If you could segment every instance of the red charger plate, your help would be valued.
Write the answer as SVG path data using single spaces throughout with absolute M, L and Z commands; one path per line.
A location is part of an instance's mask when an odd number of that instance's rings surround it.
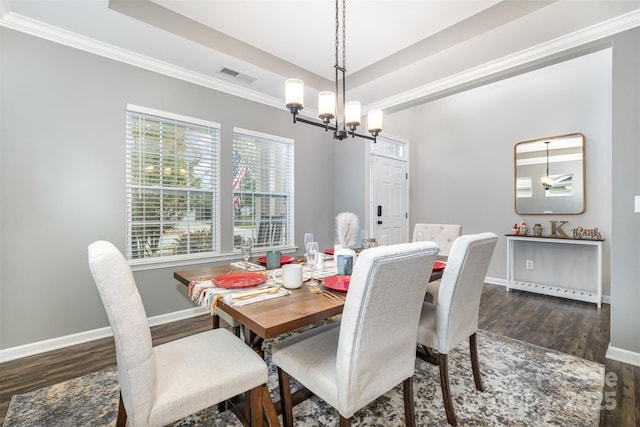
M 213 282 L 216 286 L 227 289 L 232 289 L 252 287 L 264 283 L 266 280 L 266 276 L 260 273 L 248 272 L 238 272 L 234 273 L 230 273 L 217 276 L 213 279 Z
M 281 255 L 281 265 L 289 264 L 295 260 L 295 258 L 291 256 L 287 256 L 283 255 L 282 257 Z M 266 265 L 266 256 L 262 256 L 264 257 L 260 257 L 256 260 L 262 265 Z
M 442 270 L 446 267 L 446 263 L 441 261 L 435 261 L 433 268 L 434 271 L 438 271 Z
M 341 292 L 347 292 L 349 285 L 351 276 L 331 276 L 324 279 L 323 282 L 324 286 L 330 289 Z

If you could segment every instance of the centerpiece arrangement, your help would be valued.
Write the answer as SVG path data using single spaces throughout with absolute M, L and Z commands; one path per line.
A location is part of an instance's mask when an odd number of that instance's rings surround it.
M 336 257 L 341 254 L 353 255 L 354 259 L 356 254 L 354 250 L 350 248 L 357 243 L 359 234 L 359 220 L 357 215 L 351 212 L 341 212 L 336 217 L 336 241 L 334 247 L 334 256 Z

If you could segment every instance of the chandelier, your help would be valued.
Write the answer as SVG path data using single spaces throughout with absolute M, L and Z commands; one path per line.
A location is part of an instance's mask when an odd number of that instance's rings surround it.
M 553 184 L 553 180 L 550 178 L 549 173 L 549 145 L 550 141 L 545 141 L 546 149 L 546 176 L 541 177 L 541 183 L 545 191 L 550 189 L 551 188 Z
M 339 0 L 336 0 L 335 35 L 335 92 L 325 91 L 319 93 L 318 102 L 318 110 L 321 123 L 306 119 L 298 116 L 299 111 L 303 109 L 303 101 L 304 83 L 298 79 L 288 79 L 285 83 L 285 92 L 286 106 L 293 116 L 293 123 L 301 122 L 333 131 L 333 138 L 340 140 L 355 136 L 375 141 L 382 128 L 383 115 L 381 110 L 371 110 L 368 114 L 368 131 L 372 136 L 364 135 L 356 133 L 356 129 L 360 125 L 361 111 L 361 102 L 354 101 L 346 102 L 346 52 L 345 48 L 346 34 L 346 0 L 342 0 L 342 64 L 339 63 L 340 37 Z M 340 106 L 338 100 L 340 96 L 339 87 L 341 81 L 341 101 Z

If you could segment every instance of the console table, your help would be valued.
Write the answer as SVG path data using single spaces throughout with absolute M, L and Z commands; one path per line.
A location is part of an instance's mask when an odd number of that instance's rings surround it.
M 603 240 L 544 237 L 538 237 L 511 235 L 506 235 L 507 239 L 507 290 L 514 289 L 521 290 L 554 296 L 595 303 L 599 309 L 601 307 L 602 293 Z M 596 282 L 596 290 L 590 289 L 571 289 L 563 287 L 561 284 L 541 284 L 515 280 L 515 248 L 518 241 L 530 243 L 546 243 L 566 245 L 585 245 L 594 247 L 597 253 L 597 260 L 595 268 Z

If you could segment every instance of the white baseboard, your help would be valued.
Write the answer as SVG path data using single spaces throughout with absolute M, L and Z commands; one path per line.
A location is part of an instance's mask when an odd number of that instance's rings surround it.
M 631 351 L 624 349 L 611 346 L 611 342 L 609 344 L 605 358 L 613 360 L 640 367 L 640 353 Z
M 503 286 L 507 286 L 507 282 L 506 279 L 495 278 L 491 277 L 486 277 L 485 279 L 485 283 L 493 284 Z M 611 303 L 611 299 L 609 295 L 602 295 L 602 303 L 609 304 Z
M 0 363 L 50 351 L 95 340 L 113 336 L 110 326 L 101 328 L 60 337 L 27 344 L 2 350 L 0 350 Z M 156 316 L 151 317 L 148 319 L 150 327 L 185 319 L 208 313 L 208 311 L 200 307 L 197 307 L 188 309 Z
M 502 286 L 506 286 L 507 282 L 505 279 L 496 278 L 490 277 L 485 277 L 485 283 L 493 284 Z

